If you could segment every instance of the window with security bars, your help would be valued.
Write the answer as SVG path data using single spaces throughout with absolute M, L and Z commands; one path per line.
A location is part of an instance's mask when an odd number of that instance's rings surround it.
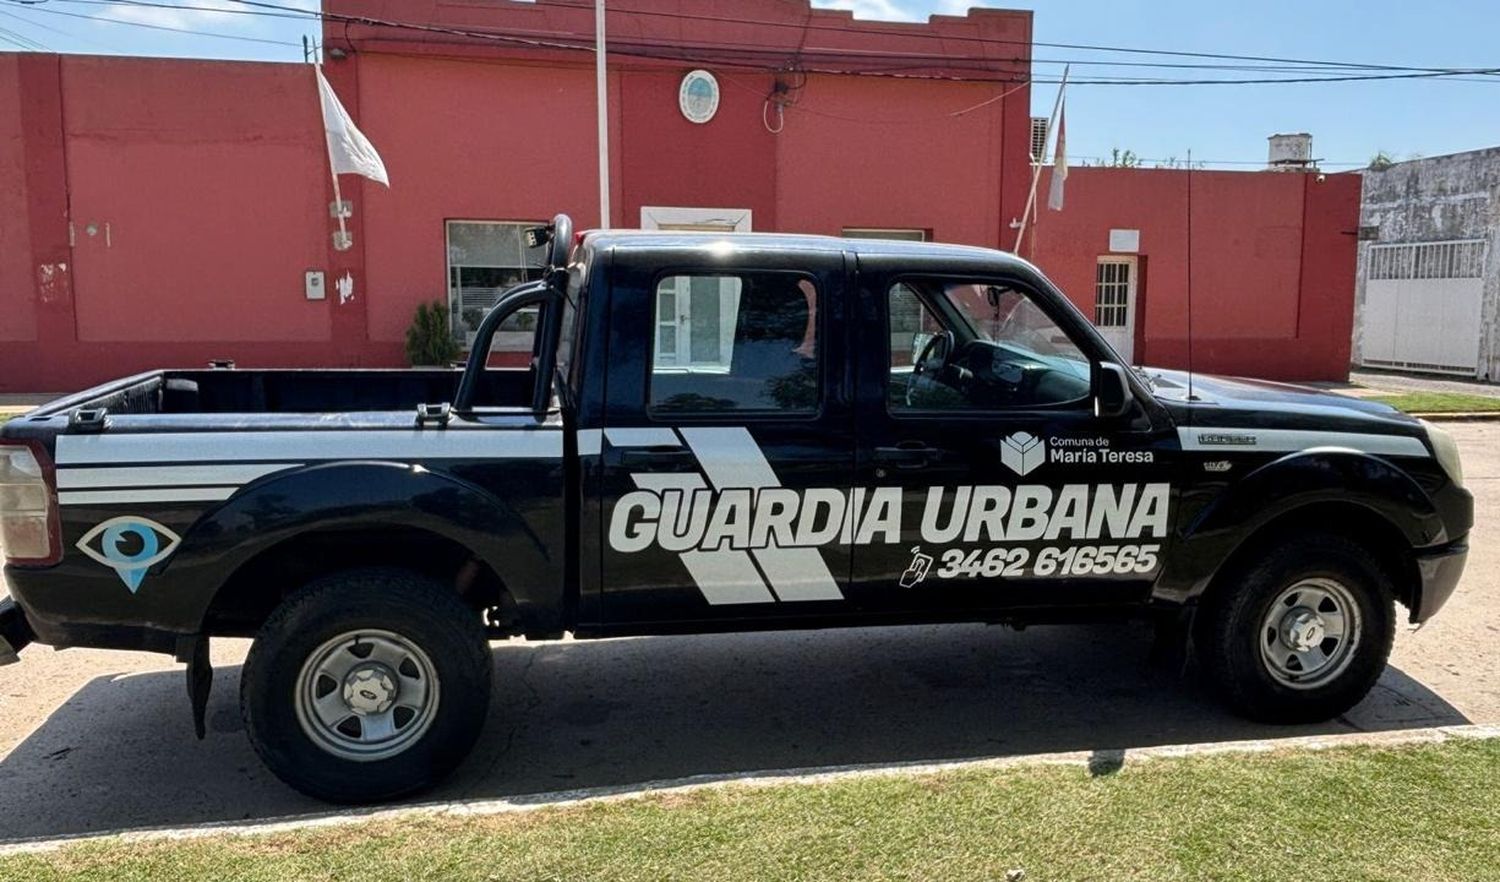
M 1484 240 L 1457 240 L 1441 242 L 1375 245 L 1370 248 L 1367 278 L 1373 280 L 1461 279 L 1483 278 L 1486 253 Z
M 1096 277 L 1095 326 L 1102 328 L 1118 328 L 1127 326 L 1128 320 L 1131 263 L 1102 260 L 1097 264 Z
M 1033 163 L 1041 163 L 1045 161 L 1049 131 L 1049 119 L 1045 117 L 1031 117 L 1031 159 Z

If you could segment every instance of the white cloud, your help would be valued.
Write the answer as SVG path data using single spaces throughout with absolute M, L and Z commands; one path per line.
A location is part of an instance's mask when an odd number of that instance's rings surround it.
M 987 0 L 939 0 L 934 10 L 935 14 L 941 14 L 963 16 L 972 8 L 987 8 L 1008 5 L 1001 2 L 987 2 Z
M 814 0 L 813 5 L 820 7 L 852 11 L 857 18 L 866 19 L 898 21 L 914 21 L 920 17 L 897 0 Z

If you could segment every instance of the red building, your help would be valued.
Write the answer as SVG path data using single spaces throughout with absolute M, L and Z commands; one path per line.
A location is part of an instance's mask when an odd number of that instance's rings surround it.
M 404 333 L 419 302 L 448 299 L 455 307 L 455 333 L 528 268 L 518 230 L 565 210 L 587 227 L 599 220 L 591 5 L 569 0 L 486 3 L 326 0 L 325 73 L 390 170 L 391 188 L 346 176 L 342 183 L 353 247 L 336 249 L 323 130 L 310 66 L 46 55 L 0 55 L 0 218 L 0 284 L 0 391 L 65 390 L 141 369 L 232 357 L 244 366 L 402 365 Z M 797 0 L 611 0 L 609 93 L 612 225 L 902 236 L 1011 248 L 1030 185 L 1030 13 L 987 9 L 919 24 L 865 22 Z M 1342 377 L 1347 361 L 1353 280 L 1358 185 L 1300 175 L 1194 174 L 1194 367 L 1273 376 Z M 1137 361 L 1182 364 L 1186 331 L 1184 174 L 1075 169 L 1064 213 L 1044 212 L 1024 248 L 1088 311 L 1117 294 L 1118 279 L 1099 280 L 1112 229 L 1138 229 L 1131 338 Z M 351 13 L 423 28 L 341 22 Z
M 1070 171 L 1063 212 L 1042 211 L 1022 251 L 1046 272 L 1134 363 L 1168 367 L 1188 367 L 1190 330 L 1192 369 L 1226 374 L 1297 380 L 1345 380 L 1350 362 L 1361 180 L 1357 174 L 1085 168 Z M 1050 179 L 1050 170 L 1043 175 L 1043 194 Z

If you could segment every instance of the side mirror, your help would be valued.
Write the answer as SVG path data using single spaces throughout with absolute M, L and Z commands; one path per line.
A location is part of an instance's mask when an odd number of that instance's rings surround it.
M 1118 364 L 1105 362 L 1099 365 L 1099 384 L 1096 399 L 1096 416 L 1104 418 L 1114 418 L 1124 416 L 1129 413 L 1134 402 L 1125 368 Z

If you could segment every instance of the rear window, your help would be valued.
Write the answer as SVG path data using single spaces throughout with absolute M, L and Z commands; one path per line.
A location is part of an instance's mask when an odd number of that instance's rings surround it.
M 750 412 L 813 413 L 818 407 L 819 292 L 810 278 L 784 273 L 674 275 L 660 279 L 654 291 L 649 409 L 653 414 L 709 414 Z

